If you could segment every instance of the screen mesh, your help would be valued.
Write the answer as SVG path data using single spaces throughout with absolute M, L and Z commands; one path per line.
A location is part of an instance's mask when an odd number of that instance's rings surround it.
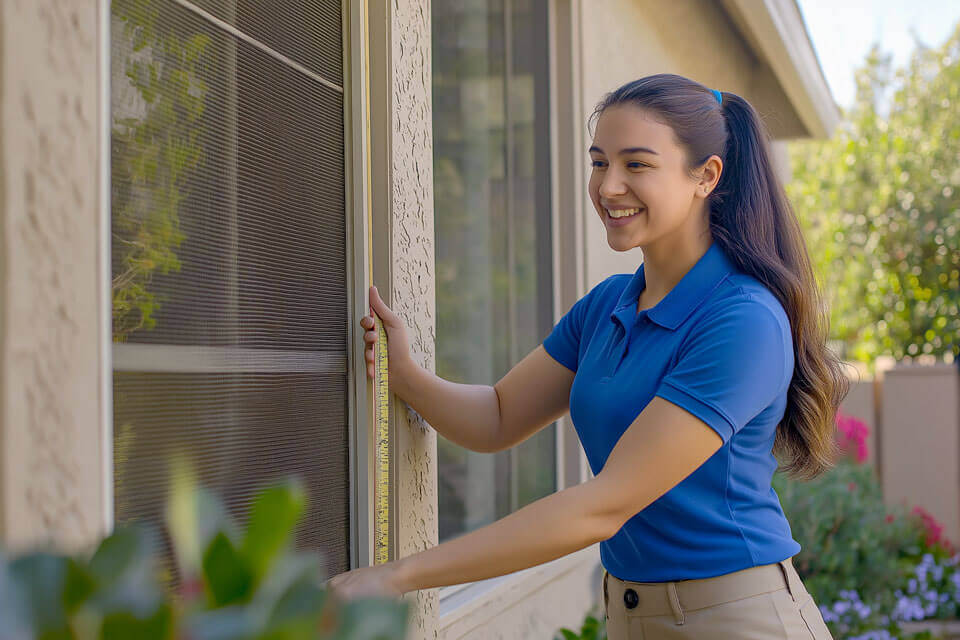
M 175 0 L 112 2 L 111 40 L 112 288 L 113 305 L 115 513 L 117 522 L 145 521 L 161 528 L 167 489 L 167 453 L 185 452 L 195 460 L 201 481 L 222 496 L 239 525 L 255 490 L 280 477 L 298 475 L 308 488 L 309 512 L 298 530 L 296 547 L 323 552 L 329 576 L 349 569 L 349 513 L 346 236 L 344 170 L 341 18 L 339 0 L 303 0 L 283 3 L 204 1 L 195 4 L 217 17 L 213 21 Z M 235 36 L 219 20 L 236 27 L 256 42 Z

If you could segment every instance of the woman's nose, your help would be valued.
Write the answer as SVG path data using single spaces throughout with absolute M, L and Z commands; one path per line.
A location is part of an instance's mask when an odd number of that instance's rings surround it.
M 622 180 L 617 177 L 615 172 L 608 170 L 604 176 L 599 186 L 599 193 L 602 197 L 607 198 L 623 195 L 626 191 L 625 184 Z

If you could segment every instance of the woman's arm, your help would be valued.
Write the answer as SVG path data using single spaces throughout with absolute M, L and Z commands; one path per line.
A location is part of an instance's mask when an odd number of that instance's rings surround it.
M 439 377 L 410 360 L 402 363 L 396 375 L 390 378 L 391 389 L 409 404 L 430 424 L 447 439 L 474 451 L 489 453 L 505 450 L 523 441 L 567 412 L 569 395 L 574 376 L 572 371 L 554 360 L 541 345 L 534 349 L 493 386 L 454 383 Z
M 409 341 L 403 321 L 385 305 L 375 287 L 371 287 L 369 293 L 371 307 L 380 317 L 388 335 L 390 390 L 405 401 L 442 435 L 456 444 L 477 452 L 491 453 L 505 449 L 522 441 L 566 412 L 574 373 L 548 355 L 541 344 L 493 386 L 477 384 L 463 384 L 445 380 L 417 364 L 410 355 Z M 361 318 L 360 323 L 366 331 L 363 338 L 366 345 L 364 353 L 368 378 L 374 378 L 375 343 L 379 339 L 372 314 Z
M 412 360 L 402 362 L 395 371 L 391 370 L 389 381 L 390 390 L 416 410 L 435 430 L 449 440 L 472 451 L 488 453 L 496 450 L 500 419 L 500 406 L 496 390 L 489 385 L 465 384 L 448 381 L 422 367 Z
M 396 560 L 395 565 L 398 586 L 402 592 L 470 582 L 507 574 L 556 559 L 611 537 L 626 521 L 687 477 L 720 448 L 722 440 L 714 430 L 685 410 L 662 398 L 655 397 L 621 436 L 600 474 L 586 482 L 543 498 L 491 524 L 427 550 Z

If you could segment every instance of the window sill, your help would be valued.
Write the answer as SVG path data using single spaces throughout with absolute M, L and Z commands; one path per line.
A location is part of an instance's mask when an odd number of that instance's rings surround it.
M 471 628 L 482 625 L 544 586 L 585 565 L 599 562 L 599 545 L 595 544 L 574 553 L 544 564 L 532 567 L 507 575 L 471 583 L 441 588 L 439 593 L 438 628 L 442 635 L 447 628 L 454 626 Z

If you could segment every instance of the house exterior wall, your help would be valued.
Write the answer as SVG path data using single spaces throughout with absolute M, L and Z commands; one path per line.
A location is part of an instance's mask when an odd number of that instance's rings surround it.
M 11 550 L 50 542 L 61 548 L 79 549 L 96 541 L 104 532 L 106 519 L 103 489 L 101 374 L 102 333 L 101 283 L 98 247 L 101 230 L 99 94 L 100 88 L 100 3 L 94 0 L 65 3 L 54 0 L 11 0 L 0 3 L 0 111 L 3 120 L 0 135 L 0 258 L 0 535 L 0 540 Z

